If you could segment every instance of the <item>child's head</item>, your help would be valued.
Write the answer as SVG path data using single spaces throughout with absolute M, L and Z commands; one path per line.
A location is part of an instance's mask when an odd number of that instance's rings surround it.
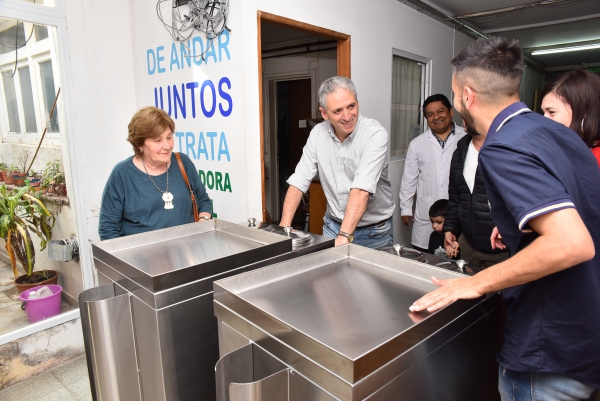
M 429 215 L 432 226 L 435 231 L 441 233 L 444 224 L 446 212 L 448 201 L 447 199 L 440 199 L 432 204 L 429 210 Z

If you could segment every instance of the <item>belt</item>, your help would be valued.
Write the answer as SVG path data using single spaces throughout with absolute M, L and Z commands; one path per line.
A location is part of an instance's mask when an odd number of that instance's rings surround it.
M 367 225 L 361 226 L 356 227 L 359 228 L 361 229 L 364 228 L 368 228 L 376 226 L 382 226 L 390 219 L 388 218 L 384 220 L 379 222 Z
M 362 226 L 358 226 L 355 228 L 359 229 L 368 228 L 376 226 L 381 226 L 385 224 L 389 219 L 389 217 L 379 222 L 374 223 Z M 340 224 L 343 223 L 332 216 L 328 214 L 329 218 L 334 221 Z

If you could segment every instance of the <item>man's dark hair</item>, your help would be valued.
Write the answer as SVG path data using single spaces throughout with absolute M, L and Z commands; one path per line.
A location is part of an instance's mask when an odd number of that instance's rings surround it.
M 451 62 L 454 68 L 455 79 L 463 86 L 469 85 L 479 97 L 486 103 L 496 103 L 496 100 L 503 100 L 502 97 L 511 97 L 518 96 L 520 82 L 524 66 L 522 51 L 517 40 L 512 40 L 502 37 L 492 37 L 488 38 L 481 38 L 471 44 L 457 55 Z
M 597 141 L 600 141 L 600 76 L 586 70 L 578 69 L 564 73 L 546 84 L 542 92 L 542 100 L 548 93 L 554 93 L 557 97 L 565 102 L 571 107 L 572 113 L 570 128 L 578 134 L 584 141 L 589 148 L 593 147 Z
M 433 203 L 429 210 L 429 216 L 432 217 L 438 217 L 440 216 L 445 218 L 446 214 L 447 207 L 448 201 L 447 199 L 440 199 Z
M 442 103 L 449 111 L 452 107 L 450 102 L 446 96 L 442 94 L 435 94 L 430 96 L 424 101 L 422 109 L 425 116 L 426 112 L 426 108 L 430 103 L 438 101 L 442 102 Z

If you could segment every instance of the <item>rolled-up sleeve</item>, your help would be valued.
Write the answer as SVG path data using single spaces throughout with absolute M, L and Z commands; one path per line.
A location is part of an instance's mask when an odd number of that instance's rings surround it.
M 542 161 L 527 152 L 514 147 L 510 149 L 504 146 L 491 145 L 483 147 L 480 156 L 480 167 L 487 183 L 493 183 L 493 186 L 486 185 L 486 189 L 494 191 L 503 199 L 510 213 L 521 231 L 530 229 L 527 223 L 531 220 L 541 215 L 562 209 L 575 207 L 571 197 L 562 183 L 544 167 Z
M 388 154 L 388 134 L 382 126 L 375 131 L 364 149 L 352 183 L 350 188 L 355 188 L 363 190 L 372 194 L 376 193 L 377 184 L 384 168 L 386 166 Z
M 295 170 L 295 173 L 291 175 L 287 181 L 288 184 L 294 186 L 304 193 L 308 190 L 311 182 L 317 173 L 318 169 L 317 164 L 317 137 L 318 133 L 316 127 L 310 134 L 306 144 L 303 149 L 303 154 Z

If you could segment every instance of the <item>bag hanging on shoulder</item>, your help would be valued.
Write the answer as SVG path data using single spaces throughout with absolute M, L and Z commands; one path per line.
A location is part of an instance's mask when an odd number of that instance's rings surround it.
M 192 204 L 194 216 L 194 221 L 197 222 L 199 221 L 199 214 L 197 205 L 196 198 L 192 190 L 185 170 L 179 152 L 176 152 L 175 155 L 176 158 L 183 177 L 185 182 L 187 185 L 190 191 L 190 193 Z

